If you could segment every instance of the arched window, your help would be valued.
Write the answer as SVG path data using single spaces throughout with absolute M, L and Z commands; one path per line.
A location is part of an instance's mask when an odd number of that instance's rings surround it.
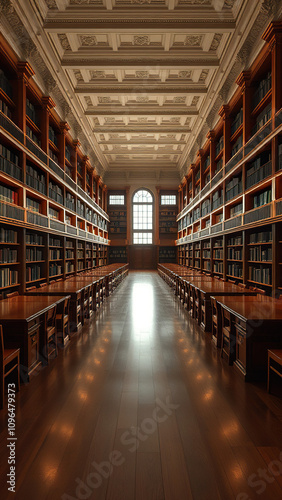
M 153 244 L 153 196 L 148 190 L 144 189 L 140 189 L 134 194 L 133 199 L 133 244 Z

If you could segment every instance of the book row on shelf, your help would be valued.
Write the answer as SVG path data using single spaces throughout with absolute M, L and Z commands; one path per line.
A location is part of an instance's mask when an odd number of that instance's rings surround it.
M 0 201 L 2 201 L 6 203 L 10 203 L 17 204 L 18 202 L 18 193 L 14 190 L 0 184 Z
M 173 262 L 171 263 L 176 262 L 176 247 L 164 247 L 160 246 L 159 249 L 159 262 L 162 263 Z
M 6 287 L 14 285 L 18 283 L 18 275 L 19 277 L 18 271 L 7 267 L 8 268 L 0 268 L 0 288 L 6 288 Z
M 41 267 L 38 265 L 31 265 L 26 268 L 26 281 L 29 282 L 35 281 L 40 279 L 41 277 Z
M 28 63 L 20 63 L 21 69 L 17 69 L 19 61 L 5 40 L 1 41 L 0 99 L 0 171 L 4 173 L 1 177 L 7 185 L 0 185 L 0 200 L 6 203 L 19 204 L 18 193 L 21 195 L 20 208 L 29 210 L 39 214 L 46 215 L 45 205 L 28 193 L 25 205 L 25 185 L 60 204 L 75 212 L 76 204 L 79 199 L 84 199 L 80 215 L 107 233 L 106 194 L 107 190 L 96 169 L 91 166 L 89 158 L 83 152 L 77 139 L 72 137 L 69 125 L 60 118 L 55 109 L 56 104 L 50 96 L 43 95 L 35 80 L 33 71 Z M 20 93 L 19 74 L 24 75 L 26 84 L 23 90 L 23 106 L 18 106 L 17 97 Z M 13 212 L 8 208 L 1 208 L 1 215 L 12 218 Z M 15 183 L 15 190 L 5 176 L 10 176 L 13 180 L 20 181 L 24 186 Z M 56 207 L 52 207 L 51 216 L 60 220 L 65 220 L 54 212 Z M 75 185 L 80 183 L 82 191 Z M 92 211 L 87 210 L 87 205 L 91 206 Z M 37 223 L 44 226 L 37 217 Z M 83 230 L 87 223 L 83 221 Z M 67 192 L 74 190 L 74 195 Z M 100 236 L 107 238 L 106 234 Z M 71 217 L 66 214 L 66 218 Z
M 242 265 L 234 263 L 230 264 L 228 264 L 228 273 L 227 271 L 228 276 L 230 276 L 242 279 L 243 275 L 243 270 Z
M 251 232 L 249 240 L 250 244 L 259 243 L 271 243 L 272 241 L 272 230 L 263 230 L 265 231 Z
M 257 283 L 263 283 L 261 284 L 271 285 L 271 269 L 270 267 L 258 266 L 250 266 L 249 269 L 249 279 Z
M 178 238 L 177 245 L 181 247 L 186 242 L 192 245 L 192 253 L 179 258 L 192 265 L 197 257 L 193 240 L 210 238 L 210 247 L 214 248 L 212 241 L 216 233 L 224 234 L 224 249 L 211 255 L 211 272 L 219 272 L 214 269 L 214 258 L 223 259 L 223 273 L 241 280 L 264 284 L 266 290 L 282 287 L 281 269 L 282 257 L 282 250 L 278 235 L 270 232 L 273 227 L 280 235 L 282 216 L 282 136 L 281 130 L 282 94 L 280 82 L 271 76 L 280 71 L 281 58 L 273 57 L 277 40 L 280 40 L 281 22 L 272 24 L 264 31 L 262 48 L 250 66 L 238 76 L 236 81 L 237 87 L 229 100 L 218 111 L 219 117 L 214 129 L 210 130 L 199 150 L 195 152 L 194 161 L 188 165 L 179 190 Z M 208 266 L 209 253 L 201 251 L 201 266 Z M 210 181 L 206 184 L 205 180 L 210 173 Z M 198 181 L 200 171 L 200 190 Z
M 18 239 L 18 232 L 12 229 L 7 229 L 3 227 L 1 227 L 0 230 L 0 243 L 17 243 Z
M 26 205 L 28 209 L 36 213 L 40 213 L 40 202 L 37 201 L 27 196 L 26 199 Z
M 272 248 L 267 248 L 259 246 L 255 246 L 250 248 L 249 251 L 250 260 L 253 261 L 267 261 L 271 262 L 272 258 Z
M 59 260 L 63 257 L 62 256 L 61 250 L 57 249 L 50 249 L 49 252 L 49 256 L 50 260 Z
M 55 263 L 51 263 L 49 267 L 49 276 L 52 277 L 63 274 L 63 270 L 62 265 Z
M 14 263 L 18 261 L 18 251 L 15 249 L 6 248 L 4 247 L 5 248 L 0 248 L 0 263 Z
M 44 259 L 43 254 L 43 250 L 35 247 L 27 247 L 26 250 L 26 258 L 27 262 L 34 261 L 41 261 Z
M 222 237 L 214 237 L 207 240 L 193 242 L 178 246 L 178 263 L 187 266 L 205 270 L 220 275 L 226 279 L 230 279 L 234 278 L 252 286 L 259 285 L 269 294 L 274 293 L 276 289 L 282 289 L 282 279 L 280 270 L 282 263 L 282 221 L 251 228 L 252 229 L 238 231 L 234 234 L 227 234 Z
M 28 230 L 22 227 L 15 228 L 3 223 L 3 225 L 0 229 L 0 287 L 5 293 L 9 293 L 9 287 L 18 287 L 22 293 L 26 290 L 26 285 L 44 280 L 48 282 L 58 276 L 63 277 L 67 274 L 104 265 L 108 263 L 107 252 L 107 247 L 82 240 L 73 239 L 41 232 Z M 22 257 L 24 251 L 24 259 Z
M 2 111 L 7 117 L 11 119 L 12 117 L 12 113 L 9 107 L 4 100 L 0 98 L 0 111 Z
M 242 260 L 242 256 L 243 254 L 242 249 L 228 248 L 227 251 L 227 258 L 231 260 Z

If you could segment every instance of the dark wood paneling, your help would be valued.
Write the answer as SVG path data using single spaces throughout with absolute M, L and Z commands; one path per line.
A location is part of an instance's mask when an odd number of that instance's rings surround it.
M 157 245 L 131 245 L 128 247 L 129 253 L 129 265 L 130 269 L 134 269 L 138 270 L 142 269 L 146 270 L 155 269 L 157 268 Z

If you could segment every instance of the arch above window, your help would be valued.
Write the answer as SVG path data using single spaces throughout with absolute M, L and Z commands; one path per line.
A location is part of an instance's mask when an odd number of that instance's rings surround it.
M 151 193 L 147 190 L 143 189 L 140 189 L 134 194 L 133 199 L 133 203 L 153 203 L 153 197 Z
M 133 196 L 132 202 L 133 208 L 133 244 L 153 244 L 153 196 L 148 190 L 144 189 L 139 189 Z

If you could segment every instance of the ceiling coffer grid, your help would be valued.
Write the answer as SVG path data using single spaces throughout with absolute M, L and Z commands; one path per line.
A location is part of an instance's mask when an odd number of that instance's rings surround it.
M 226 0 L 44 0 L 48 9 L 43 18 L 43 26 L 49 45 L 45 50 L 53 55 L 54 67 L 59 65 L 69 87 L 66 92 L 76 115 L 80 117 L 82 127 L 86 130 L 90 141 L 104 158 L 104 164 L 109 173 L 117 168 L 136 171 L 136 167 L 153 168 L 154 162 L 160 165 L 163 161 L 163 168 L 179 174 L 196 138 L 206 120 L 215 98 L 231 69 L 230 62 L 235 59 L 260 10 L 257 2 Z

